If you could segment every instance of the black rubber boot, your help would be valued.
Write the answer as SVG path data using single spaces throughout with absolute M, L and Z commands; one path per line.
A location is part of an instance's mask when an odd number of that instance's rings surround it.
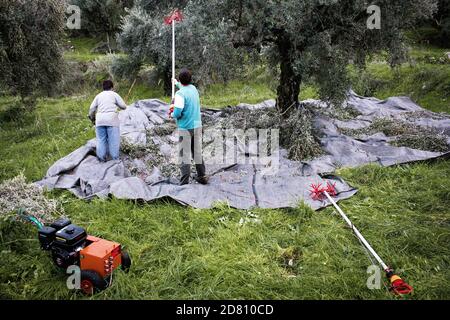
M 203 185 L 207 185 L 209 181 L 209 178 L 207 176 L 203 176 L 201 177 L 196 177 L 195 180 L 199 183 Z

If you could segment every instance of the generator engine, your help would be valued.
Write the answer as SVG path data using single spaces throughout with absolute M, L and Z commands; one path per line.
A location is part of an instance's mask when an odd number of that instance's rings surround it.
M 72 265 L 79 265 L 79 258 L 80 252 L 87 244 L 87 235 L 86 230 L 76 225 L 72 224 L 70 220 L 65 218 L 61 218 L 50 225 L 39 230 L 39 239 L 42 249 L 51 252 L 54 263 L 61 268 L 66 268 Z

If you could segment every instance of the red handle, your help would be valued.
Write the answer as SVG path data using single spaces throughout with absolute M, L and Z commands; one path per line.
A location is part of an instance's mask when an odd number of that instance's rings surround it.
M 413 292 L 413 288 L 403 280 L 399 278 L 397 279 L 391 283 L 391 289 L 395 294 L 400 295 L 407 295 L 412 293 Z

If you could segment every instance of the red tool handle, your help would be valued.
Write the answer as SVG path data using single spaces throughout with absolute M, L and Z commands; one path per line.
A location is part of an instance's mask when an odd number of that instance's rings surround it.
M 407 295 L 412 293 L 413 292 L 413 288 L 397 275 L 393 275 L 390 279 L 391 283 L 391 291 L 398 295 Z

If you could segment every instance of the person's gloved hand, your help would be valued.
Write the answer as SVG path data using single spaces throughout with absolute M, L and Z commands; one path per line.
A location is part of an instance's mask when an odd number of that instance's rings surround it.
M 177 79 L 173 78 L 172 79 L 172 83 L 176 88 L 180 88 L 180 83 Z
M 169 113 L 169 118 L 170 116 L 171 118 L 174 111 L 174 107 L 175 109 L 174 104 L 171 104 L 170 106 Z
M 96 118 L 94 114 L 93 116 L 89 115 L 88 117 L 94 126 L 96 123 Z

